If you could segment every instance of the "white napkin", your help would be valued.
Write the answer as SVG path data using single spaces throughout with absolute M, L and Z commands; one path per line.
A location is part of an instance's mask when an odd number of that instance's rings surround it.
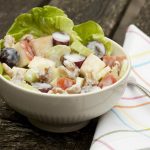
M 136 87 L 128 86 L 125 91 L 124 95 L 116 106 L 110 111 L 102 116 L 99 121 L 97 127 L 90 150 L 146 150 L 150 150 L 150 98 L 148 97 L 141 91 Z M 131 74 L 136 78 L 137 82 L 145 87 L 150 90 L 150 38 L 134 25 L 130 25 L 127 31 L 124 43 L 124 48 L 130 56 L 132 64 L 132 69 Z

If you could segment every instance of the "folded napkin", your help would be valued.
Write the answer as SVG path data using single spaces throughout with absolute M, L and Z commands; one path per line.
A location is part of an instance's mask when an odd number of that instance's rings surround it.
M 129 86 L 126 89 L 124 94 L 117 105 L 110 111 L 102 116 L 99 121 L 97 127 L 90 150 L 150 150 L 150 98 L 148 97 L 141 91 L 137 87 Z M 132 65 L 131 75 L 134 76 L 138 83 L 139 83 L 145 87 L 150 90 L 150 38 L 134 25 L 130 25 L 127 31 L 124 43 L 124 48 L 130 56 Z

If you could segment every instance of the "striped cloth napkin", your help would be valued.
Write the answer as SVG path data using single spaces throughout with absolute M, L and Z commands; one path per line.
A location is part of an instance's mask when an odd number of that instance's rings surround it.
M 141 91 L 136 87 L 128 86 L 125 91 L 124 95 L 116 106 L 110 111 L 102 116 L 99 121 L 97 127 L 90 150 L 150 150 L 150 98 L 148 97 Z M 130 25 L 127 31 L 124 44 L 124 48 L 130 56 L 132 65 L 131 76 L 134 76 L 138 83 L 139 83 L 145 87 L 150 90 L 150 38 L 134 25 Z

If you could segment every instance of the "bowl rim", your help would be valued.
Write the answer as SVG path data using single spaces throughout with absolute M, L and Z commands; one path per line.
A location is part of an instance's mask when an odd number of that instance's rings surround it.
M 13 87 L 14 88 L 23 92 L 33 94 L 39 96 L 52 97 L 66 98 L 69 97 L 80 97 L 92 95 L 100 93 L 108 90 L 113 88 L 114 87 L 118 86 L 128 75 L 130 73 L 131 67 L 131 61 L 129 56 L 123 48 L 122 46 L 121 46 L 117 43 L 111 39 L 110 39 L 106 37 L 106 39 L 110 41 L 112 44 L 117 46 L 118 47 L 119 47 L 126 57 L 128 62 L 128 67 L 125 73 L 121 79 L 120 79 L 115 83 L 111 85 L 99 90 L 100 91 L 95 91 L 86 93 L 74 94 L 54 94 L 42 93 L 26 89 L 27 88 L 23 88 L 18 85 L 15 84 L 6 79 L 0 74 L 0 79 L 4 81 L 6 85 L 7 83 L 8 85 Z

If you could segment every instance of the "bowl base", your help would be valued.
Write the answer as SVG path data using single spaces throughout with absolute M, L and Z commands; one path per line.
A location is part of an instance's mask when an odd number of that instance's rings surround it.
M 76 131 L 86 126 L 89 122 L 89 121 L 82 122 L 78 123 L 68 124 L 60 124 L 62 125 L 46 123 L 36 120 L 29 118 L 28 117 L 29 122 L 36 127 L 46 131 L 52 132 L 59 133 L 71 132 Z

